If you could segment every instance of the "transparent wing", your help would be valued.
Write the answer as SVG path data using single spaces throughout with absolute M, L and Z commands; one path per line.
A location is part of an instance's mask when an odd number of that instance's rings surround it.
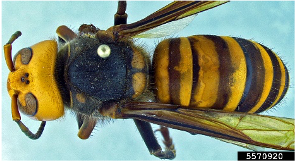
M 229 143 L 237 145 L 241 147 L 242 147 L 255 151 L 263 151 L 266 149 L 263 147 L 257 146 L 249 144 L 239 142 L 235 141 L 222 139 L 220 138 L 216 138 L 216 139 Z
M 184 18 L 177 21 L 173 21 L 159 26 L 133 36 L 133 38 L 157 38 L 164 37 L 169 35 L 174 34 L 180 31 L 184 28 L 195 18 L 196 14 L 194 15 L 188 16 Z M 167 30 L 168 29 L 170 30 Z
M 188 24 L 192 19 L 196 14 L 209 9 L 213 8 L 222 4 L 226 3 L 228 1 L 176 1 L 178 2 L 173 2 L 155 12 L 143 19 L 133 23 L 129 24 L 123 24 L 111 27 L 107 30 L 113 33 L 115 37 L 119 39 L 129 37 L 133 37 L 139 35 L 138 37 L 152 37 L 152 35 L 158 37 L 161 35 L 166 35 L 172 32 L 165 33 L 161 30 L 158 29 L 153 32 L 149 32 L 141 35 L 140 34 L 147 31 L 162 25 L 173 22 L 173 25 L 181 25 L 180 23 L 184 23 L 181 28 L 175 27 L 174 32 L 180 30 Z M 171 24 L 168 29 L 167 27 L 166 30 L 170 30 Z M 186 19 L 181 22 L 182 19 Z M 179 23 L 176 21 L 180 21 Z
M 243 145 L 241 143 L 282 150 L 294 150 L 294 119 L 285 118 L 253 114 L 234 112 L 226 112 L 209 109 L 195 109 L 184 107 L 180 107 L 175 105 L 156 103 L 127 103 L 121 111 L 120 115 L 116 116 L 119 118 L 130 118 L 137 119 L 161 125 L 185 131 L 195 134 L 201 134 L 226 140 L 235 141 Z

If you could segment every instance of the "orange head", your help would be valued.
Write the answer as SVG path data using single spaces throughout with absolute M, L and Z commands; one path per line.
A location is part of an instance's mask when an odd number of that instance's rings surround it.
M 20 32 L 16 32 L 4 47 L 4 52 L 7 65 L 10 71 L 11 71 L 8 76 L 7 85 L 8 92 L 12 99 L 12 105 L 11 103 L 13 121 L 20 123 L 21 118 L 19 112 L 19 110 L 30 117 L 37 120 L 42 121 L 54 120 L 64 115 L 64 109 L 62 97 L 59 91 L 57 83 L 54 74 L 57 55 L 57 43 L 53 40 L 48 40 L 40 42 L 28 48 L 21 49 L 16 55 L 12 62 L 11 52 L 12 48 L 11 45 L 21 34 Z M 25 126 L 23 127 L 20 126 L 23 132 L 30 130 L 23 130 Z

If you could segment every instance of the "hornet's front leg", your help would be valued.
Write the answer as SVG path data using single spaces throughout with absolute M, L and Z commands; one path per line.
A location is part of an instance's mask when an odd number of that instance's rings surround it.
M 56 31 L 57 35 L 58 33 L 59 41 L 64 42 L 62 43 L 68 42 L 73 39 L 77 37 L 77 34 L 73 32 L 73 31 L 66 26 L 64 25 L 60 26 L 59 26 Z

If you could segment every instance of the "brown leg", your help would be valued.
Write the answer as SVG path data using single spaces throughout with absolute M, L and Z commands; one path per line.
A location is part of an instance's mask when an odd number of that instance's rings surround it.
M 129 16 L 125 13 L 127 5 L 126 1 L 118 1 L 118 7 L 117 12 L 114 16 L 114 25 L 126 24 L 127 22 L 127 18 Z
M 173 142 L 171 137 L 170 137 L 168 128 L 163 126 L 159 126 L 161 127 L 154 132 L 159 131 L 160 131 L 160 132 L 162 135 L 164 139 L 163 142 L 166 148 L 166 150 L 170 150 L 174 153 L 174 157 L 176 154 L 176 150 L 175 150 Z
M 60 26 L 59 26 L 56 31 L 56 34 L 57 32 L 59 39 L 60 37 L 60 40 L 64 42 L 68 42 L 78 36 L 77 35 L 76 33 L 75 33 L 70 29 L 66 26 L 64 25 Z
M 151 154 L 162 159 L 174 159 L 176 155 L 176 150 L 175 152 L 174 146 L 172 142 L 172 139 L 170 138 L 168 129 L 164 127 L 162 127 L 159 129 L 162 134 L 164 138 L 164 142 L 165 146 L 166 146 L 165 151 L 163 151 L 157 140 L 151 127 L 150 123 L 138 120 L 135 119 L 134 121 L 145 143 Z
M 78 137 L 82 139 L 88 139 L 92 132 L 97 122 L 97 119 L 95 118 L 89 117 L 91 116 L 86 116 L 79 114 L 77 114 L 78 127 L 79 127 Z

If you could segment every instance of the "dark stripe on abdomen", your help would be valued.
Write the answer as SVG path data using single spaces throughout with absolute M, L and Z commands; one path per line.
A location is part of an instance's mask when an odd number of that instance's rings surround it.
M 240 102 L 238 107 L 235 111 L 243 112 L 247 112 L 251 110 L 257 103 L 259 101 L 263 91 L 265 76 L 265 72 L 263 60 L 260 51 L 253 44 L 253 43 L 247 40 L 239 38 L 234 38 L 240 45 L 243 50 L 244 54 L 245 54 L 247 67 L 247 78 L 245 90 L 241 102 Z
M 217 99 L 212 107 L 212 108 L 217 109 L 223 109 L 229 101 L 229 97 L 231 96 L 231 90 L 229 86 L 231 76 L 234 71 L 232 68 L 231 58 L 228 47 L 226 43 L 222 38 L 218 36 L 209 35 L 204 37 L 213 41 L 215 45 L 215 49 L 218 54 L 218 58 L 220 63 L 218 70 L 219 70 L 219 76 L 220 76 L 218 88 Z
M 193 90 L 195 90 L 197 86 L 199 77 L 199 72 L 200 68 L 198 58 L 199 57 L 198 54 L 197 47 L 195 47 L 195 45 L 197 41 L 197 40 L 193 38 L 195 37 L 188 37 L 188 39 L 190 43 L 192 52 L 193 64 L 193 77 L 192 90 Z M 192 91 L 192 93 L 191 97 L 190 102 L 195 102 L 194 99 L 194 92 Z
M 278 58 L 275 53 L 274 53 L 268 48 L 262 45 L 262 46 L 267 52 L 272 62 L 273 66 L 274 77 L 273 78 L 271 90 L 266 100 L 262 106 L 255 112 L 258 113 L 259 113 L 269 108 L 278 97 L 280 97 L 280 99 L 279 100 L 276 104 L 283 98 L 288 88 L 288 83 L 289 81 L 288 76 L 288 72 L 284 65 L 284 67 L 286 72 L 285 75 L 287 76 L 286 79 L 285 83 L 282 83 L 281 78 L 283 74 L 282 75 L 281 69 Z M 282 84 L 283 86 L 284 84 L 285 88 L 283 94 L 280 96 L 279 95 L 279 90 Z
M 180 91 L 180 72 L 172 68 L 178 66 L 180 59 L 181 61 L 180 47 L 179 49 L 180 43 L 180 38 L 174 38 L 169 40 L 169 67 L 168 71 L 169 75 L 169 86 L 171 103 L 180 103 L 180 95 L 179 97 Z

